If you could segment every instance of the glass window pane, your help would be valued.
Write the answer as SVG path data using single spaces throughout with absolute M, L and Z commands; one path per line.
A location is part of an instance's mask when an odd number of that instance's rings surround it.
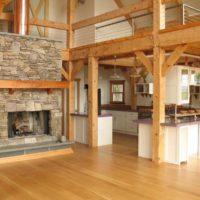
M 187 100 L 188 98 L 189 93 L 188 92 L 188 87 L 186 86 L 182 86 L 181 91 L 181 99 L 183 100 Z
M 182 72 L 181 78 L 182 86 L 187 86 L 189 82 L 189 79 L 188 70 L 182 70 L 181 74 Z
M 191 84 L 196 84 L 196 74 L 195 70 L 192 70 L 191 73 Z
M 113 94 L 113 101 L 116 102 L 123 102 L 123 94 L 119 93 L 115 94 L 117 93 Z
M 75 108 L 75 112 L 79 111 L 78 110 L 78 83 L 76 80 L 74 83 L 74 91 L 75 105 L 74 103 Z
M 123 92 L 123 85 L 121 84 L 113 84 L 112 87 L 112 92 Z
M 188 100 L 189 96 L 189 76 L 188 71 L 187 69 L 183 69 L 181 72 L 181 100 Z

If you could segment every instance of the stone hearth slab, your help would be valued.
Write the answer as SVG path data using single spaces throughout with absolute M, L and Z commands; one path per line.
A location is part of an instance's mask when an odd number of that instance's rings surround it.
M 51 151 L 65 149 L 70 148 L 73 143 L 74 142 L 68 141 L 63 143 L 59 142 L 47 142 L 35 144 L 27 145 L 20 145 L 12 146 L 4 148 L 1 147 L 0 150 L 0 158 L 5 157 L 9 157 L 23 155 L 37 153 Z

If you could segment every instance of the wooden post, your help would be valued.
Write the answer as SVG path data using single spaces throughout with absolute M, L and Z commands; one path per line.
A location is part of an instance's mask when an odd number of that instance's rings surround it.
M 137 108 L 137 94 L 135 92 L 135 85 L 137 82 L 136 78 L 137 79 L 138 78 L 132 77 L 131 78 L 131 108 L 132 110 L 136 110 Z
M 165 98 L 165 77 L 162 76 L 162 67 L 165 60 L 165 52 L 159 47 L 158 38 L 159 30 L 165 27 L 165 8 L 163 4 L 162 6 L 161 0 L 154 0 L 153 3 L 153 29 L 154 47 L 153 76 L 154 84 L 153 105 L 153 119 L 152 150 L 152 160 L 157 163 L 160 163 L 164 161 L 164 129 L 161 125 L 162 121 L 163 123 L 165 119 L 165 106 L 164 102 Z
M 72 79 L 73 62 L 69 62 L 68 65 L 68 71 L 70 86 L 69 84 L 67 103 L 68 103 L 68 107 L 67 126 L 67 131 L 68 139 L 70 140 L 74 140 L 74 120 L 72 115 L 70 114 L 73 113 L 75 109 L 74 106 L 74 83 Z M 72 29 L 72 23 L 74 22 L 75 10 L 75 0 L 68 0 L 67 11 L 67 24 L 69 25 L 69 29 L 67 35 L 67 48 L 73 48 L 74 46 L 74 32 Z
M 88 85 L 89 89 L 88 98 L 88 127 L 89 143 L 89 147 L 96 147 L 98 143 L 98 92 L 97 94 L 98 88 L 98 62 L 97 58 L 89 56 L 88 67 Z

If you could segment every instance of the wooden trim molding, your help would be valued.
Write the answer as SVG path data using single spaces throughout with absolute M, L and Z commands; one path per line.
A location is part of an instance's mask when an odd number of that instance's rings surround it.
M 64 89 L 69 88 L 69 83 L 66 81 L 30 81 L 12 80 L 0 80 L 0 89 Z

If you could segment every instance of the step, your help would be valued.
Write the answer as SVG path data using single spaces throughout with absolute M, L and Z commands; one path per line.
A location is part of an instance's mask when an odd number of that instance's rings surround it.
M 0 158 L 7 157 L 17 156 L 31 154 L 45 152 L 51 151 L 60 150 L 71 148 L 71 145 L 75 142 L 67 141 L 65 142 L 48 142 L 33 144 L 28 144 L 12 146 L 1 148 L 0 149 Z

